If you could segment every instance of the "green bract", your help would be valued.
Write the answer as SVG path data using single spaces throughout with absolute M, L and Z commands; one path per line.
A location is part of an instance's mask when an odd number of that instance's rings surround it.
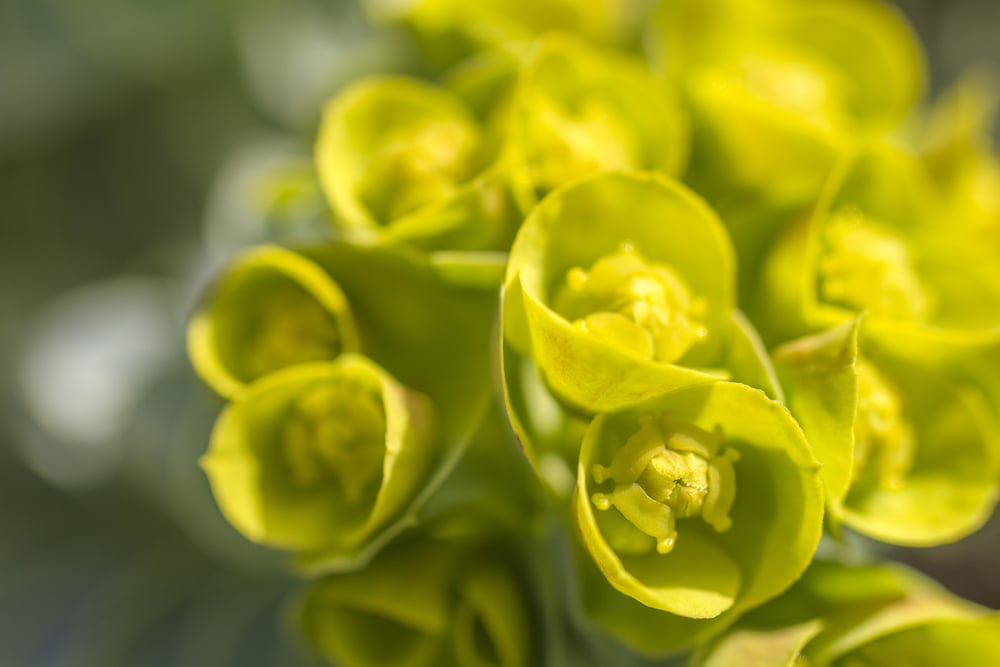
M 730 630 L 698 651 L 690 663 L 692 667 L 889 667 L 899 666 L 932 667 L 943 665 L 992 664 L 1000 660 L 1000 616 L 959 599 L 917 573 L 896 565 L 848 566 L 818 561 L 808 570 L 800 581 L 782 597 L 749 614 Z
M 863 334 L 859 340 L 859 323 L 853 321 L 824 333 L 795 341 L 776 350 L 775 361 L 790 406 L 823 465 L 823 476 L 828 495 L 831 517 L 881 541 L 923 547 L 956 540 L 978 529 L 994 509 L 998 493 L 998 432 L 980 392 L 955 383 L 929 363 L 900 357 L 890 345 L 880 345 Z
M 432 436 L 432 406 L 426 398 L 401 386 L 378 366 L 358 355 L 343 355 L 334 361 L 301 365 L 276 372 L 250 386 L 221 415 L 213 433 L 209 451 L 202 461 L 221 509 L 229 521 L 251 540 L 294 550 L 313 551 L 332 546 L 348 549 L 359 545 L 398 514 L 420 489 L 437 454 Z
M 864 312 L 872 335 L 888 340 L 901 337 L 915 337 L 929 343 L 996 340 L 1000 330 L 1000 260 L 993 250 L 971 243 L 961 234 L 954 234 L 944 219 L 946 213 L 919 162 L 888 145 L 875 145 L 843 164 L 831 181 L 815 214 L 803 224 L 791 228 L 776 248 L 764 271 L 765 286 L 770 305 L 766 319 L 777 339 L 832 326 Z
M 661 4 L 656 24 L 656 59 L 685 86 L 694 109 L 696 150 L 691 179 L 701 187 L 720 192 L 733 186 L 767 190 L 782 197 L 807 198 L 814 194 L 840 152 L 856 132 L 878 132 L 898 125 L 919 95 L 923 80 L 922 58 L 916 40 L 900 14 L 878 3 L 857 0 L 738 2 L 727 0 L 669 0 Z
M 223 396 L 233 397 L 249 383 L 274 371 L 301 363 L 332 359 L 342 353 L 356 351 L 358 344 L 354 321 L 348 304 L 339 286 L 318 266 L 298 254 L 276 247 L 264 247 L 248 251 L 233 261 L 209 292 L 204 305 L 190 322 L 188 334 L 189 353 L 193 364 L 201 377 Z
M 711 628 L 779 594 L 793 582 L 807 566 L 820 537 L 823 512 L 823 493 L 817 464 L 803 436 L 785 409 L 756 389 L 733 383 L 717 383 L 673 392 L 620 412 L 599 415 L 588 426 L 579 455 L 572 511 L 584 546 L 611 586 L 641 605 L 612 601 L 595 593 L 585 604 L 592 619 L 643 652 L 662 652 L 688 643 L 707 630 L 691 619 L 712 619 Z M 658 629 L 649 633 L 640 605 L 670 613 L 652 622 Z
M 679 184 L 657 175 L 611 172 L 586 179 L 553 193 L 534 209 L 521 228 L 511 250 L 504 293 L 504 337 L 514 353 L 530 356 L 553 391 L 571 404 L 592 412 L 611 411 L 678 387 L 710 383 L 728 375 L 766 384 L 766 362 L 756 357 L 754 333 L 736 313 L 734 301 L 734 263 L 727 235 L 717 217 L 702 201 Z
M 346 667 L 529 667 L 538 663 L 539 641 L 535 635 L 537 629 L 518 574 L 504 558 L 492 553 L 442 542 L 413 540 L 392 546 L 361 571 L 323 578 L 312 585 L 306 595 L 299 615 L 308 636 L 324 657 Z
M 316 147 L 316 159 L 321 183 L 340 221 L 353 236 L 392 242 L 408 242 L 437 248 L 491 247 L 508 237 L 513 213 L 507 191 L 496 170 L 487 169 L 492 159 L 477 121 L 461 100 L 448 91 L 417 80 L 400 77 L 373 77 L 354 84 L 333 98 L 325 110 Z
M 687 161 L 689 137 L 686 116 L 672 95 L 666 83 L 657 79 L 643 62 L 629 54 L 598 49 L 567 36 L 549 35 L 539 41 L 524 57 L 509 106 L 503 110 L 508 137 L 505 149 L 515 180 L 540 193 L 545 193 L 563 184 L 608 169 L 648 169 L 679 176 Z

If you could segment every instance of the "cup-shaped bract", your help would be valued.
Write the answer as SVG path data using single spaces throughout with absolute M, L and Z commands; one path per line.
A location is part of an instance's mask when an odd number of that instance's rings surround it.
M 227 519 L 250 540 L 303 553 L 333 547 L 349 549 L 362 543 L 397 516 L 415 496 L 436 458 L 433 407 L 427 398 L 406 388 L 365 357 L 349 354 L 331 361 L 296 366 L 272 374 L 252 384 L 226 408 L 215 425 L 209 450 L 202 461 L 217 501 Z
M 970 384 L 960 385 L 933 364 L 899 356 L 893 349 L 864 335 L 865 326 L 854 320 L 829 331 L 791 342 L 775 351 L 775 363 L 791 410 L 801 424 L 822 465 L 831 518 L 881 541 L 910 546 L 928 546 L 955 541 L 977 530 L 991 514 L 1000 491 L 1000 437 L 983 394 Z
M 992 664 L 1000 659 L 1000 616 L 958 598 L 918 573 L 894 564 L 850 566 L 818 560 L 785 595 L 750 613 L 723 634 L 698 649 L 690 663 L 690 667 L 842 667 L 892 667 L 903 664 L 924 667 L 965 664 Z
M 325 109 L 316 145 L 316 160 L 321 184 L 345 233 L 362 238 L 452 248 L 489 247 L 508 237 L 513 209 L 506 190 L 496 170 L 489 169 L 492 158 L 479 123 L 460 98 L 443 88 L 407 77 L 372 77 L 356 82 L 334 97 Z
M 204 303 L 189 324 L 188 345 L 191 361 L 201 378 L 222 396 L 233 397 L 250 383 L 280 369 L 299 364 L 327 360 L 358 350 L 358 336 L 348 302 L 338 284 L 317 265 L 295 252 L 274 246 L 265 246 L 248 251 L 230 262 L 204 299 Z
M 540 203 L 521 227 L 510 254 L 503 300 L 504 336 L 513 353 L 530 356 L 553 392 L 570 404 L 591 412 L 614 410 L 675 388 L 713 382 L 728 374 L 763 376 L 764 360 L 755 360 L 752 330 L 734 314 L 734 255 L 724 228 L 710 208 L 682 185 L 656 174 L 607 172 L 557 190 Z
M 363 570 L 326 577 L 312 584 L 306 594 L 298 617 L 309 640 L 322 656 L 344 667 L 528 667 L 537 663 L 540 645 L 534 613 L 516 567 L 495 550 L 488 554 L 462 545 L 421 539 L 411 540 L 390 546 Z
M 644 652 L 664 652 L 694 641 L 700 621 L 710 619 L 713 627 L 780 594 L 806 569 L 822 532 L 823 494 L 818 465 L 799 427 L 784 407 L 758 390 L 741 384 L 724 382 L 675 391 L 625 410 L 597 416 L 588 427 L 579 455 L 572 511 L 582 543 L 611 586 L 644 606 L 669 613 L 660 622 L 667 628 L 651 637 L 642 637 L 640 630 L 626 628 L 636 620 L 597 608 L 590 612 L 600 624 Z
M 657 78 L 643 61 L 630 54 L 597 48 L 566 35 L 551 34 L 541 39 L 524 56 L 509 105 L 504 109 L 505 153 L 515 181 L 530 188 L 531 194 L 544 194 L 561 185 L 609 169 L 632 169 L 656 171 L 678 177 L 686 166 L 689 142 L 687 117 L 666 82 Z
M 772 192 L 782 197 L 807 198 L 815 194 L 840 150 L 857 133 L 877 133 L 898 125 L 919 95 L 923 81 L 923 62 L 915 37 L 900 13 L 880 3 L 855 0 L 830 0 L 808 3 L 785 1 L 739 3 L 728 0 L 670 0 L 661 4 L 653 33 L 657 60 L 685 86 L 694 109 L 696 157 L 691 176 L 696 183 L 713 191 L 735 186 Z
M 914 158 L 886 144 L 874 144 L 842 164 L 826 187 L 826 191 L 814 214 L 788 230 L 765 264 L 763 276 L 766 306 L 760 320 L 765 334 L 778 341 L 830 327 L 865 313 L 868 332 L 886 339 L 913 337 L 928 341 L 995 341 L 1000 330 L 1000 256 L 948 225 L 943 205 L 921 164 Z

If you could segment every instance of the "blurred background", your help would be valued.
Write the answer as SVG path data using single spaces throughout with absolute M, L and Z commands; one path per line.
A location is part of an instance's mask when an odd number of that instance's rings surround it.
M 195 378 L 185 358 L 185 319 L 214 269 L 238 248 L 283 227 L 298 234 L 322 207 L 307 175 L 312 140 L 322 102 L 347 80 L 369 71 L 404 70 L 411 66 L 403 46 L 366 25 L 361 9 L 347 0 L 1 0 L 0 5 L 0 665 L 15 667 L 310 665 L 312 660 L 294 640 L 283 606 L 295 589 L 280 556 L 248 544 L 221 519 L 198 463 L 221 402 Z M 972 64 L 1000 67 L 1000 4 L 994 0 L 902 0 L 929 53 L 933 89 L 939 90 Z M 1000 608 L 1000 577 L 995 576 L 995 555 L 1000 549 L 1000 521 L 995 517 L 987 529 L 955 546 L 895 554 L 929 572 L 961 595 Z

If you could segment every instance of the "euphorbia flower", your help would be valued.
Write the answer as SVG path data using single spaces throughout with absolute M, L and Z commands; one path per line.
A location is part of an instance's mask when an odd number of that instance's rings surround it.
M 807 200 L 817 192 L 837 156 L 859 134 L 880 133 L 899 125 L 920 93 L 923 81 L 923 60 L 913 32 L 899 12 L 880 3 L 850 0 L 802 3 L 791 0 L 767 0 L 749 3 L 729 0 L 669 0 L 660 4 L 654 30 L 655 60 L 684 86 L 694 109 L 696 158 L 689 176 L 698 188 L 716 196 L 736 187 L 768 192 L 777 197 Z
M 775 392 L 752 330 L 735 310 L 733 257 L 726 232 L 712 210 L 681 185 L 658 175 L 612 172 L 581 181 L 553 193 L 535 208 L 522 227 L 511 250 L 504 293 L 504 335 L 513 355 L 528 355 L 558 397 L 590 412 L 611 411 L 678 387 L 709 383 L 730 375 Z
M 547 35 L 525 50 L 509 101 L 500 108 L 503 150 L 514 180 L 531 188 L 534 194 L 543 194 L 563 184 L 609 169 L 637 169 L 655 171 L 678 177 L 686 166 L 689 144 L 688 120 L 666 81 L 657 78 L 643 61 L 628 53 L 596 48 L 565 35 Z
M 760 317 L 762 329 L 777 341 L 827 328 L 866 312 L 866 330 L 887 341 L 914 338 L 931 344 L 996 341 L 1000 332 L 1000 257 L 991 249 L 972 242 L 960 228 L 948 224 L 947 213 L 920 161 L 887 145 L 877 143 L 841 165 L 812 216 L 789 229 L 766 263 L 762 293 L 768 305 Z
M 203 306 L 190 322 L 188 334 L 189 353 L 193 364 L 201 377 L 223 396 L 232 397 L 251 382 L 277 370 L 297 364 L 332 359 L 343 353 L 355 352 L 358 347 L 357 333 L 348 302 L 339 286 L 317 265 L 295 252 L 273 246 L 251 249 L 232 261 L 208 293 Z
M 214 428 L 209 451 L 202 460 L 218 504 L 229 521 L 248 538 L 261 543 L 298 551 L 315 551 L 326 548 L 350 549 L 358 546 L 398 515 L 415 496 L 440 452 L 433 436 L 434 409 L 428 398 L 407 389 L 366 358 L 348 354 L 331 361 L 299 365 L 272 374 L 247 387 L 223 413 Z
M 593 622 L 644 653 L 658 654 L 683 646 L 785 590 L 808 565 L 820 536 L 823 512 L 823 495 L 818 466 L 802 434 L 786 410 L 759 391 L 739 384 L 725 382 L 679 390 L 621 411 L 597 416 L 589 425 L 580 448 L 573 505 L 574 520 L 586 551 L 609 583 L 625 600 L 617 600 L 597 582 L 584 583 L 584 607 Z
M 817 561 L 786 594 L 744 617 L 734 627 L 696 651 L 690 667 L 856 667 L 876 667 L 993 664 L 1000 660 L 1000 615 L 955 597 L 919 573 L 895 564 L 853 566 Z
M 958 540 L 979 528 L 992 512 L 1000 492 L 1000 435 L 983 394 L 972 386 L 959 384 L 930 361 L 904 357 L 890 344 L 883 344 L 866 334 L 867 323 L 850 322 L 826 332 L 794 341 L 775 351 L 775 361 L 792 413 L 797 417 L 822 464 L 831 518 L 881 541 L 912 546 L 927 546 Z
M 323 657 L 345 667 L 526 667 L 538 664 L 541 645 L 535 614 L 516 566 L 494 548 L 489 552 L 482 548 L 425 539 L 410 539 L 391 546 L 361 571 L 329 576 L 310 585 L 298 615 L 308 638 Z
M 494 157 L 478 121 L 460 99 L 446 89 L 406 77 L 373 77 L 356 82 L 332 99 L 325 110 L 316 145 L 316 158 L 321 184 L 345 233 L 362 238 L 446 248 L 490 248 L 509 238 L 514 213 L 508 193 L 496 169 L 490 169 Z

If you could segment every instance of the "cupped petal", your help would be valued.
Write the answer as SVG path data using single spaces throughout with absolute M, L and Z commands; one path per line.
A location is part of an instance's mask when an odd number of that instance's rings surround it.
M 996 650 L 996 615 L 954 596 L 921 574 L 896 564 L 854 565 L 816 561 L 795 585 L 778 598 L 744 616 L 734 626 L 702 646 L 692 658 L 691 667 L 736 667 L 746 664 L 762 667 L 793 667 L 804 664 L 820 667 L 855 665 L 882 667 L 900 664 L 941 665 L 952 664 L 952 657 L 982 650 L 981 656 L 991 656 Z M 958 647 L 960 641 L 968 642 L 968 647 Z M 970 658 L 972 663 L 979 664 L 979 658 Z
M 202 305 L 188 325 L 188 348 L 192 363 L 202 379 L 223 396 L 234 397 L 250 383 L 272 372 L 298 364 L 332 359 L 342 353 L 355 352 L 359 346 L 358 335 L 348 301 L 337 283 L 318 266 L 302 255 L 276 246 L 265 246 L 250 250 L 233 260 L 206 295 Z
M 890 347 L 873 343 L 863 344 L 862 350 L 898 392 L 904 416 L 913 425 L 912 463 L 898 485 L 854 484 L 845 499 L 844 520 L 846 524 L 879 540 L 910 546 L 930 546 L 956 541 L 978 529 L 992 513 L 998 499 L 998 433 L 987 402 L 974 387 L 957 384 L 930 366 L 894 357 Z
M 358 355 L 345 355 L 334 361 L 302 365 L 277 372 L 251 385 L 221 415 L 213 431 L 209 452 L 201 459 L 217 501 L 227 519 L 248 538 L 264 544 L 298 550 L 312 550 L 334 545 L 346 548 L 357 546 L 399 513 L 415 495 L 439 451 L 432 436 L 432 407 L 427 398 L 403 387 L 378 366 Z
M 387 548 L 362 570 L 327 576 L 310 585 L 299 604 L 298 619 L 309 641 L 326 658 L 351 667 L 425 667 L 447 665 L 453 667 L 524 667 L 537 662 L 541 648 L 540 628 L 534 624 L 535 614 L 518 568 L 504 551 L 491 546 L 431 539 L 424 535 L 409 536 Z
M 330 101 L 324 113 L 316 145 L 316 158 L 320 181 L 347 236 L 393 243 L 407 243 L 436 248 L 479 248 L 508 244 L 517 211 L 501 172 L 490 167 L 493 151 L 485 144 L 482 127 L 461 99 L 448 90 L 406 77 L 373 77 L 353 84 Z
M 733 334 L 734 261 L 726 232 L 712 210 L 683 186 L 654 174 L 609 172 L 575 183 L 550 195 L 533 211 L 520 230 L 510 253 L 503 307 L 505 337 L 518 352 L 532 355 L 550 386 L 563 400 L 591 411 L 613 410 L 673 388 L 716 381 L 733 371 L 717 367 Z M 587 332 L 589 314 L 616 312 L 631 319 L 649 334 L 654 358 L 606 336 L 621 336 L 629 330 L 611 328 L 596 336 Z
M 689 143 L 687 118 L 667 83 L 656 78 L 644 62 L 626 53 L 599 49 L 566 35 L 550 34 L 541 39 L 522 65 L 506 115 L 506 129 L 510 134 L 505 149 L 511 161 L 510 168 L 520 173 L 542 194 L 563 184 L 608 169 L 639 169 L 679 175 L 686 165 Z
M 912 546 L 928 546 L 958 540 L 981 526 L 995 505 L 997 496 L 997 429 L 984 394 L 975 386 L 943 371 L 931 347 L 924 359 L 904 352 L 896 344 L 884 345 L 868 331 L 868 321 L 854 320 L 822 333 L 793 341 L 777 349 L 774 356 L 792 410 L 822 464 L 832 518 L 878 540 Z
M 612 586 L 644 604 L 692 618 L 710 618 L 724 613 L 735 614 L 771 599 L 790 585 L 808 565 L 821 533 L 823 498 L 818 466 L 800 430 L 786 410 L 759 391 L 740 384 L 720 383 L 673 392 L 622 412 L 597 416 L 589 427 L 580 454 L 574 512 L 583 543 Z M 659 501 L 674 509 L 676 532 L 672 550 L 655 549 L 648 511 L 641 523 L 633 516 L 629 498 L 611 498 L 612 509 L 607 508 L 609 484 L 620 490 L 634 476 L 619 458 L 639 456 L 636 469 L 656 465 L 645 460 L 665 454 L 638 454 L 645 446 L 636 438 L 661 419 L 673 452 L 659 462 L 674 491 L 658 489 L 650 467 L 636 479 L 648 498 L 667 498 Z M 726 459 L 734 473 L 731 485 L 735 486 L 729 525 L 697 521 L 699 498 L 680 501 L 676 493 L 697 488 L 701 466 L 690 452 L 697 452 L 712 466 L 715 456 Z M 690 438 L 716 442 L 706 449 L 687 444 Z M 712 497 L 713 477 L 708 476 L 708 498 Z

